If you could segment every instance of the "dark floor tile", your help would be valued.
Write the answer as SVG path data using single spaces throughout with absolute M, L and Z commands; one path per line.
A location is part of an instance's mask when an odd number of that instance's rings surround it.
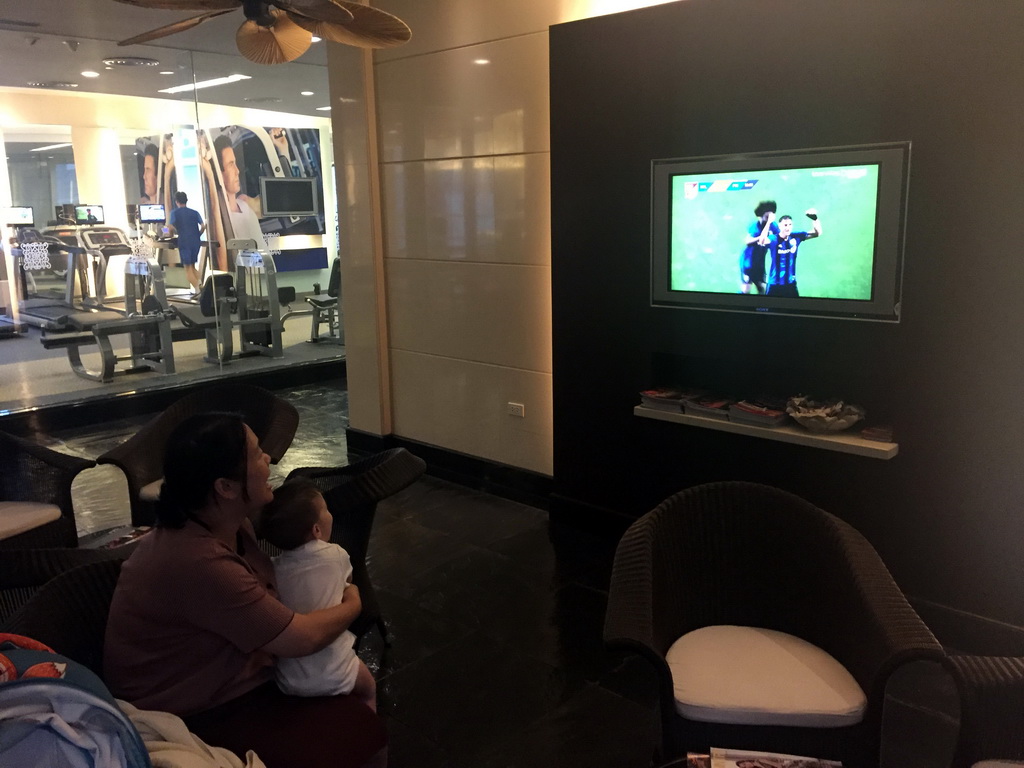
M 517 572 L 526 580 L 539 586 L 553 589 L 575 580 L 590 580 L 590 574 L 601 567 L 601 555 L 589 556 L 581 549 L 574 552 L 557 552 L 553 547 L 550 527 L 546 525 L 541 527 L 534 527 L 488 545 L 488 549 L 509 558 Z
M 478 632 L 472 632 L 438 652 L 387 677 L 378 685 L 378 697 L 381 713 L 400 721 L 462 761 L 516 733 L 560 706 L 583 688 L 583 681 L 565 670 L 560 670 L 524 655 L 511 646 L 496 642 Z
M 393 718 L 385 718 L 388 737 L 388 768 L 450 768 L 454 760 L 436 744 L 423 736 L 414 729 Z
M 408 519 L 400 519 L 389 523 L 375 524 L 371 537 L 366 560 L 368 570 L 375 586 L 403 595 L 408 595 L 411 585 L 422 583 L 422 574 L 459 556 L 469 550 L 470 546 L 445 533 L 426 527 Z
M 593 685 L 589 685 L 556 709 L 529 725 L 521 732 L 508 736 L 491 750 L 473 761 L 480 768 L 577 768 L 643 768 L 650 766 L 657 739 L 658 727 L 656 713 Z
M 387 628 L 390 646 L 386 646 L 378 631 L 373 630 L 364 635 L 359 644 L 359 656 L 365 661 L 377 680 L 430 655 L 465 635 L 465 627 L 447 618 L 424 610 L 412 602 L 385 590 L 375 590 Z

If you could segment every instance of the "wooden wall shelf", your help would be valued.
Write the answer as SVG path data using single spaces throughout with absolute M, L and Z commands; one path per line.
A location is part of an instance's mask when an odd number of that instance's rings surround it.
M 760 427 L 722 420 L 656 409 L 639 405 L 634 408 L 634 414 L 640 417 L 677 423 L 696 427 L 752 436 L 772 440 L 879 459 L 890 459 L 897 455 L 899 447 L 897 443 L 880 442 L 863 439 L 854 434 L 845 432 L 818 434 L 797 426 Z

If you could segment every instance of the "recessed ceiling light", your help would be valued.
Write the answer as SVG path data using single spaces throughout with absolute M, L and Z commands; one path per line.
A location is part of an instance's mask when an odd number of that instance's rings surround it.
M 113 57 L 102 60 L 102 64 L 109 66 L 123 66 L 127 67 L 138 66 L 158 66 L 160 62 L 154 58 L 144 57 L 127 56 L 123 57 Z
M 171 94 L 191 91 L 251 79 L 248 75 L 234 74 L 229 76 L 175 86 L 169 88 L 161 89 L 157 92 Z
M 473 63 L 479 65 L 485 65 L 490 63 L 490 59 L 479 58 L 475 59 Z
M 31 152 L 37 152 L 50 150 L 68 147 L 73 145 L 70 143 L 59 143 L 61 144 L 56 144 L 44 146 L 32 149 Z
M 325 106 L 317 108 L 316 107 L 316 111 L 329 111 L 331 110 L 331 106 Z
M 316 43 L 321 42 L 322 38 L 321 38 L 317 36 L 313 36 L 311 40 L 312 43 Z
M 314 95 L 314 91 L 303 91 L 302 90 L 301 95 L 306 96 L 310 96 Z
M 171 75 L 175 74 L 174 71 L 168 70 L 164 70 L 166 71 L 160 71 L 159 74 L 162 75 Z
M 79 87 L 78 83 L 66 82 L 29 82 L 26 84 L 30 87 L 49 89 L 74 89 Z
M 91 70 L 87 70 L 80 73 L 83 77 L 94 78 L 99 77 L 99 73 Z

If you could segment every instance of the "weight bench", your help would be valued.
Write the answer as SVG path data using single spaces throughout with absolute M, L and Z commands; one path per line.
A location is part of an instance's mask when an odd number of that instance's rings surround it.
M 173 349 L 168 317 L 161 313 L 128 318 L 121 317 L 115 313 L 96 313 L 107 315 L 115 315 L 117 319 L 108 319 L 86 326 L 79 322 L 73 322 L 77 329 L 65 332 L 53 332 L 43 331 L 41 342 L 45 349 L 65 348 L 74 373 L 83 378 L 104 383 L 112 383 L 114 376 L 155 370 L 163 374 L 175 373 Z M 90 370 L 81 360 L 80 346 L 97 344 L 101 357 L 101 366 L 99 370 Z M 131 333 L 130 347 L 132 351 L 127 355 L 117 355 L 112 346 L 111 337 Z M 115 370 L 117 363 L 130 361 L 133 365 L 119 371 Z M 154 349 L 152 341 L 157 341 Z

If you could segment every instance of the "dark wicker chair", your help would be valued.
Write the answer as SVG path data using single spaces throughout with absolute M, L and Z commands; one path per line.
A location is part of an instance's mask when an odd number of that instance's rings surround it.
M 920 658 L 939 660 L 943 654 L 939 644 L 908 603 L 870 543 L 849 525 L 792 494 L 752 483 L 730 482 L 699 486 L 673 496 L 631 525 L 617 546 L 603 637 L 610 648 L 638 652 L 658 670 L 663 760 L 693 751 L 706 752 L 710 746 L 763 750 L 843 760 L 847 768 L 878 766 L 884 689 L 891 672 L 901 663 Z M 676 639 L 693 630 L 712 625 L 735 625 L 766 628 L 792 634 L 828 652 L 851 673 L 868 698 L 865 716 L 860 724 L 838 728 L 804 728 L 695 722 L 676 714 L 672 677 L 664 656 Z
M 1024 761 L 1024 730 L 1021 723 L 1021 715 L 1024 710 L 1024 658 L 964 655 L 949 655 L 944 662 L 956 682 L 960 701 L 960 730 L 952 768 L 969 768 L 982 760 L 1009 760 Z
M 312 480 L 322 492 L 334 520 L 331 540 L 345 548 L 350 556 L 353 568 L 353 581 L 359 588 L 364 611 L 351 627 L 352 632 L 360 637 L 374 625 L 378 628 L 385 642 L 388 642 L 387 630 L 366 565 L 366 557 L 376 509 L 378 502 L 400 491 L 414 482 L 425 472 L 426 465 L 423 460 L 403 448 L 395 448 L 378 453 L 349 465 L 341 467 L 311 467 L 294 469 L 287 478 L 301 476 Z
M 5 550 L 0 557 L 0 629 L 4 628 L 7 622 L 41 587 L 60 574 L 85 564 L 109 560 L 123 560 L 131 551 L 130 547 L 113 549 L 55 548 L 17 550 Z
M 85 665 L 102 678 L 102 668 L 104 635 L 110 606 L 122 563 L 121 559 L 107 559 L 79 566 L 58 575 L 43 586 L 5 625 L 6 631 L 35 639 L 47 645 L 57 652 Z
M 78 539 L 71 493 L 72 481 L 82 470 L 95 466 L 94 461 L 54 451 L 28 440 L 0 432 L 0 456 L 4 457 L 0 465 L 0 501 L 33 502 L 56 505 L 62 512 L 58 519 L 22 533 L 0 540 L 0 550 L 42 547 L 77 547 Z
M 291 444 L 298 426 L 299 416 L 297 410 L 285 400 L 262 388 L 246 384 L 220 384 L 197 390 L 177 401 L 145 425 L 128 440 L 100 456 L 96 463 L 117 465 L 124 473 L 128 484 L 132 523 L 137 526 L 154 524 L 154 501 L 140 496 L 143 487 L 162 479 L 164 447 L 172 430 L 187 417 L 203 412 L 222 411 L 241 413 L 258 438 L 263 449 L 275 464 L 281 459 Z

